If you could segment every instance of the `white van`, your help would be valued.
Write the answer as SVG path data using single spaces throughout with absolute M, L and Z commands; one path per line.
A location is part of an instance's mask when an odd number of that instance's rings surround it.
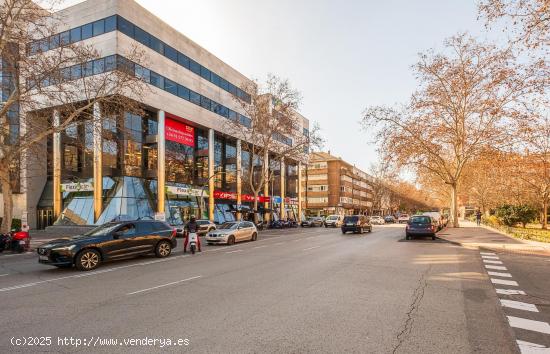
M 343 216 L 339 215 L 330 215 L 325 219 L 324 224 L 326 228 L 331 227 L 341 227 L 341 226 L 343 222 Z

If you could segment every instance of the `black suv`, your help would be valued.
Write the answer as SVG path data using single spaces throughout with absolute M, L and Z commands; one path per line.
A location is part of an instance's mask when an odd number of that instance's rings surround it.
M 166 223 L 161 221 L 145 220 L 127 222 L 113 222 L 104 224 L 81 235 L 53 240 L 41 245 L 36 249 L 39 256 L 39 263 L 61 267 L 70 267 L 74 264 L 78 270 L 88 271 L 97 268 L 102 261 L 113 260 L 152 253 L 161 258 L 169 256 L 177 244 L 176 237 L 176 230 Z
M 354 233 L 362 233 L 365 231 L 372 232 L 372 226 L 368 217 L 363 215 L 352 215 L 350 216 L 345 216 L 341 228 L 343 234 L 344 234 L 350 231 Z

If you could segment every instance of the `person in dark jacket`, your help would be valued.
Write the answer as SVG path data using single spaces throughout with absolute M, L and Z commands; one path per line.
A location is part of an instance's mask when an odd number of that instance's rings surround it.
M 478 209 L 476 213 L 476 216 L 477 226 L 480 226 L 482 215 L 481 211 Z
M 189 242 L 189 234 L 192 233 L 198 233 L 199 227 L 194 216 L 192 216 L 189 221 L 186 225 L 184 229 L 185 238 L 184 239 L 184 253 L 186 253 L 188 244 Z M 197 234 L 197 247 L 199 252 L 201 252 L 201 248 L 200 237 L 199 238 Z

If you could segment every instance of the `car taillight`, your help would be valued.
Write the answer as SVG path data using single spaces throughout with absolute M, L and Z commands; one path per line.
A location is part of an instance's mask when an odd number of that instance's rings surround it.
M 175 238 L 177 234 L 177 232 L 175 228 L 172 230 L 171 237 L 174 238 Z

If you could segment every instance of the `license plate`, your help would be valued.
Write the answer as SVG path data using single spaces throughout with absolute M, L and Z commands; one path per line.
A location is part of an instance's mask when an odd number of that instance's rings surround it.
M 40 255 L 39 258 L 39 260 L 43 260 L 46 261 L 49 259 L 48 256 L 46 256 Z
M 20 243 L 18 244 L 22 245 L 25 245 L 26 243 L 27 242 L 22 240 L 18 242 Z

